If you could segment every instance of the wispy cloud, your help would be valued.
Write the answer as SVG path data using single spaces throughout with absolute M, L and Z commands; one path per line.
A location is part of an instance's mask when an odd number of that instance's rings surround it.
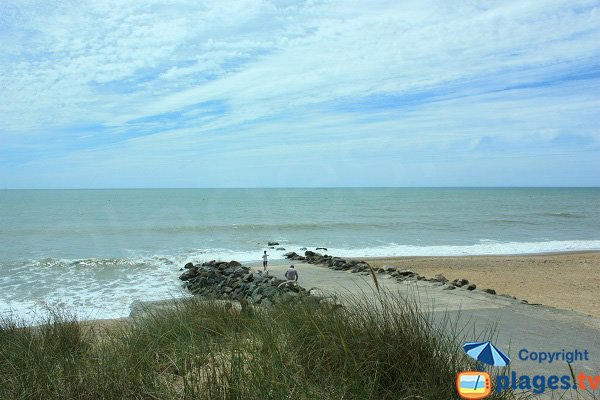
M 452 172 L 457 184 L 487 184 L 476 167 L 484 156 L 491 168 L 506 168 L 521 176 L 512 180 L 490 179 L 489 184 L 535 184 L 542 181 L 563 185 L 569 175 L 573 184 L 600 184 L 584 171 L 600 166 L 600 107 L 600 4 L 596 1 L 552 2 L 523 1 L 454 3 L 381 1 L 362 5 L 325 1 L 211 1 L 198 4 L 182 1 L 101 1 L 85 3 L 67 1 L 51 6 L 45 3 L 12 1 L 0 3 L 0 137 L 0 170 L 4 186 L 209 186 L 286 185 L 405 184 L 444 185 Z M 521 156 L 524 172 L 507 165 L 506 156 Z M 431 168 L 431 160 L 461 164 L 455 168 Z M 548 165 L 548 175 L 540 179 L 540 160 Z M 274 169 L 285 171 L 288 177 L 272 178 Z M 212 173 L 199 178 L 195 165 Z M 398 159 L 412 160 L 410 166 L 399 167 Z M 568 157 L 582 153 L 576 163 Z M 565 177 L 552 182 L 550 175 Z

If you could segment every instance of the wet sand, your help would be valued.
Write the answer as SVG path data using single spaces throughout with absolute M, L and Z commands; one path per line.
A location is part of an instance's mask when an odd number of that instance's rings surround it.
M 481 289 L 488 288 L 495 289 L 498 294 L 506 293 L 528 301 L 568 310 L 573 310 L 600 317 L 600 252 L 573 252 L 526 255 L 494 256 L 430 257 L 391 257 L 365 259 L 374 267 L 389 265 L 410 269 L 419 274 L 428 277 L 433 277 L 437 274 L 443 274 L 447 279 L 465 278 Z

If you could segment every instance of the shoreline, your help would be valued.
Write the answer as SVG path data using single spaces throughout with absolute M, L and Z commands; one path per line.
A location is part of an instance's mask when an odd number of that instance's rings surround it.
M 600 318 L 600 299 L 595 292 L 600 285 L 600 251 L 575 251 L 573 252 L 561 252 L 507 255 L 423 256 L 375 257 L 362 258 L 375 268 L 389 265 L 409 269 L 428 278 L 441 274 L 450 280 L 459 279 L 466 279 L 476 284 L 479 289 L 487 288 L 496 290 L 497 294 L 508 294 L 528 301 L 562 309 L 577 311 Z
M 600 250 L 578 250 L 556 252 L 521 254 L 492 255 L 430 256 L 345 257 L 341 254 L 332 254 L 349 260 L 363 260 L 376 268 L 388 265 L 409 269 L 428 278 L 441 274 L 450 280 L 459 279 L 466 279 L 476 284 L 478 289 L 494 289 L 499 294 L 507 294 L 527 301 L 561 309 L 575 311 L 600 318 L 600 299 L 594 295 L 596 289 L 600 284 Z M 111 325 L 110 321 L 128 320 L 128 316 L 112 318 L 94 318 L 81 320 L 86 322 Z M 269 265 L 274 267 L 302 263 L 284 259 L 271 259 Z M 242 263 L 248 267 L 261 269 L 261 261 Z M 327 286 L 333 282 L 324 282 Z
M 459 258 L 482 257 L 499 257 L 542 256 L 571 255 L 588 254 L 592 254 L 596 253 L 600 256 L 600 249 L 594 250 L 568 250 L 545 252 L 521 253 L 491 254 L 476 254 L 454 255 L 418 255 L 420 256 L 406 255 L 380 256 L 358 257 L 346 257 L 349 259 L 361 259 L 367 261 L 374 261 L 388 259 L 413 258 Z

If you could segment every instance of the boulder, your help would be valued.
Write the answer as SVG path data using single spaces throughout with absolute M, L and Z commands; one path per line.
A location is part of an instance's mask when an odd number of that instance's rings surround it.
M 268 246 L 275 246 L 279 245 L 279 242 L 273 241 L 269 241 L 268 244 Z
M 287 250 L 286 249 L 282 247 L 278 247 L 277 249 L 276 247 L 276 250 L 281 251 Z
M 198 269 L 195 267 L 191 267 L 193 268 L 188 268 L 184 273 L 179 276 L 179 279 L 183 281 L 187 281 L 199 275 Z
M 235 261 L 229 262 L 213 262 L 207 266 L 188 268 L 180 278 L 188 282 L 184 285 L 193 294 L 218 299 L 229 299 L 261 304 L 270 304 L 276 302 L 286 293 L 293 293 L 308 296 L 304 288 L 297 285 L 280 285 L 286 281 L 261 273 L 254 273 L 248 268 Z
M 466 279 L 456 279 L 452 281 L 453 286 L 462 287 L 469 284 L 469 281 Z
M 496 291 L 493 289 L 483 289 L 482 291 L 489 294 L 496 295 Z
M 325 247 L 317 247 L 316 250 L 321 250 L 326 251 L 329 250 Z
M 447 283 L 449 281 L 445 276 L 441 274 L 437 274 L 434 279 L 434 280 L 438 282 Z
M 471 284 L 465 285 L 462 287 L 470 291 L 472 291 L 476 289 L 476 285 L 472 283 Z
M 194 267 L 193 263 L 189 262 L 185 264 L 184 268 L 187 269 L 192 268 Z

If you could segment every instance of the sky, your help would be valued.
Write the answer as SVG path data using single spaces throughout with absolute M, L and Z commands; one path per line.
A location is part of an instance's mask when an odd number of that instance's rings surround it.
M 261 1 L 117 0 L 67 1 L 1 0 L 0 5 L 0 188 L 282 187 L 401 186 L 600 186 L 600 1 L 507 0 L 503 1 Z

